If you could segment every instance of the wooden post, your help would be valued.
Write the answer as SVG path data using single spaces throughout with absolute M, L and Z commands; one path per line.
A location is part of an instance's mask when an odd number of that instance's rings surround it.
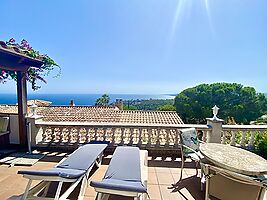
M 27 132 L 26 123 L 27 105 L 27 89 L 25 72 L 17 71 L 17 89 L 18 107 L 18 113 L 19 131 L 20 145 L 25 146 L 27 145 Z

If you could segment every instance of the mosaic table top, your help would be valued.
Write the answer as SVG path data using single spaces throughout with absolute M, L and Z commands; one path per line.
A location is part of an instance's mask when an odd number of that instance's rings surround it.
M 253 153 L 246 150 L 228 145 L 223 144 L 211 143 L 200 144 L 200 150 L 204 157 L 209 161 L 220 167 L 242 174 L 247 175 L 254 175 L 267 174 L 267 160 Z

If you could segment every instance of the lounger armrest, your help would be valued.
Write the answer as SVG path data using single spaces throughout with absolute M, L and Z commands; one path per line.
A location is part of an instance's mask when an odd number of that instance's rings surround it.
M 63 178 L 74 179 L 78 178 L 82 176 L 87 172 L 83 170 L 68 169 L 60 168 L 51 168 L 53 169 L 45 170 L 22 170 L 18 171 L 18 174 L 26 175 L 39 176 L 48 176 L 59 177 Z
M 92 187 L 105 189 L 110 190 L 126 191 L 142 193 L 147 193 L 147 189 L 146 188 L 141 182 L 137 181 L 128 181 L 112 179 L 105 179 L 101 181 L 91 181 L 90 184 Z

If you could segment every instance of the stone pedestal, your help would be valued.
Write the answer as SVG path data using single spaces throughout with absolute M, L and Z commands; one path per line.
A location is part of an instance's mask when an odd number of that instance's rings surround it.
M 37 127 L 36 125 L 36 121 L 42 120 L 43 116 L 37 115 L 32 115 L 27 117 L 27 123 L 30 123 L 31 133 L 31 145 L 32 147 L 37 146 L 38 142 L 40 142 L 42 139 L 42 133 L 41 128 Z
M 222 129 L 222 125 L 224 121 L 225 120 L 220 119 L 215 116 L 216 117 L 210 118 L 206 118 L 207 122 L 207 125 L 211 127 L 212 128 L 211 131 L 208 132 L 207 139 L 207 143 L 221 143 Z

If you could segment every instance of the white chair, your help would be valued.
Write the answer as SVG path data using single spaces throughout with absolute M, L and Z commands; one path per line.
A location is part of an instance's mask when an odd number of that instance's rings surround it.
M 203 142 L 199 140 L 197 136 L 197 133 L 195 128 L 186 128 L 188 129 L 183 129 L 180 131 L 179 132 L 180 146 L 181 152 L 181 163 L 182 161 L 181 168 L 180 179 L 174 184 L 171 185 L 174 187 L 178 186 L 179 182 L 182 180 L 184 165 L 186 158 L 192 159 L 190 160 L 194 162 L 195 162 L 196 174 L 197 177 L 198 173 L 198 166 L 202 167 L 201 162 L 203 161 L 204 157 L 199 151 L 199 144 Z M 201 190 L 203 190 L 203 186 L 201 183 Z M 201 178 L 202 176 L 202 168 L 201 170 Z
M 203 164 L 205 165 L 204 169 L 204 173 L 206 178 L 206 187 L 205 200 L 214 199 L 212 198 L 227 200 L 266 200 L 264 196 L 264 192 L 267 187 L 267 180 L 264 176 L 260 177 L 254 176 L 248 176 L 240 174 L 224 169 L 214 166 L 207 164 Z

